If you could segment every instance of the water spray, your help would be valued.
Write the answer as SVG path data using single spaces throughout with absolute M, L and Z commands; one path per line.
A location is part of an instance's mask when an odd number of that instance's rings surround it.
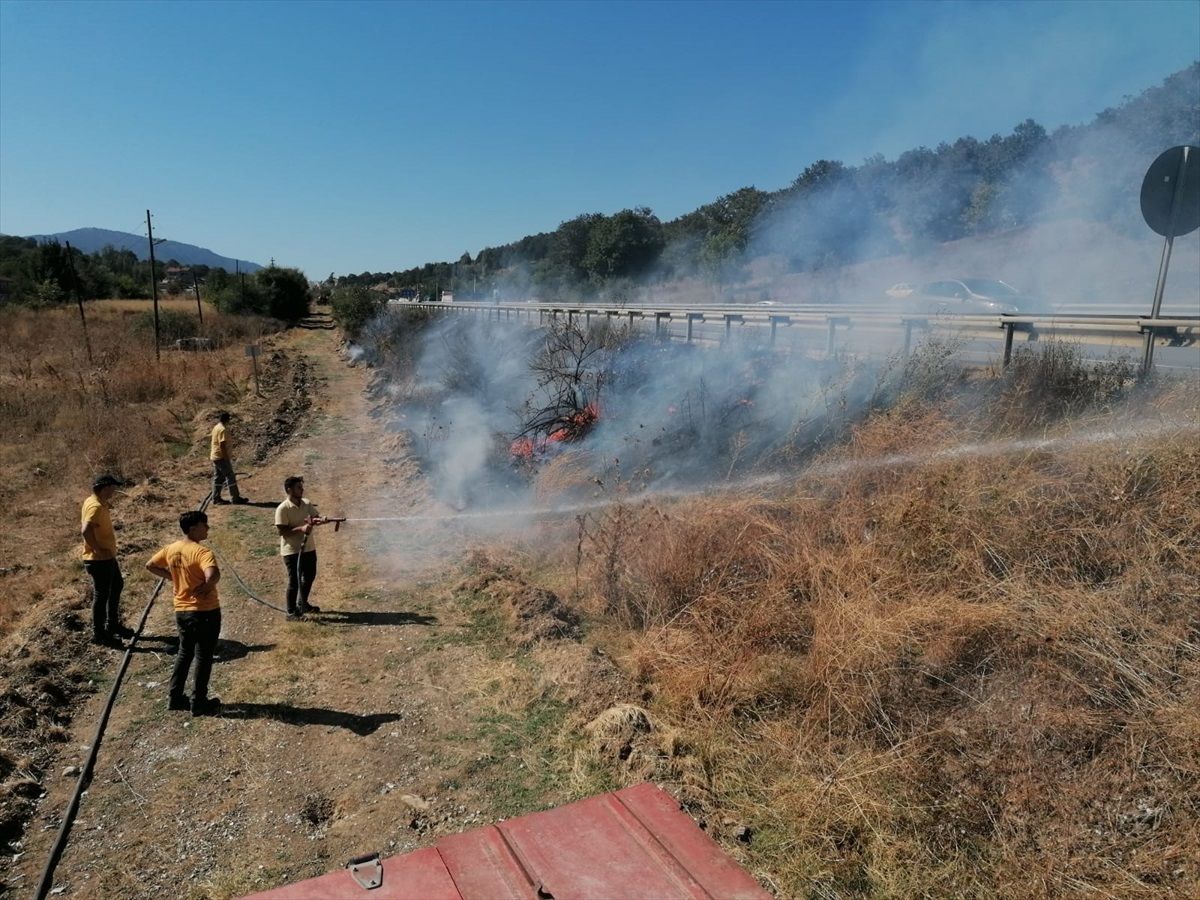
M 720 484 L 688 488 L 650 488 L 624 497 L 599 499 L 549 507 L 510 508 L 441 514 L 424 514 L 389 517 L 346 517 L 340 520 L 349 523 L 374 523 L 389 522 L 430 523 L 511 518 L 550 518 L 599 510 L 621 503 L 637 503 L 656 500 L 685 499 L 698 496 L 739 492 L 762 487 L 798 483 L 806 479 L 893 468 L 918 467 L 964 459 L 995 457 L 1081 448 L 1173 433 L 1181 435 L 1200 433 L 1200 425 L 1160 424 L 1150 428 L 1103 429 L 1072 435 L 962 444 L 925 454 L 901 453 L 866 458 L 818 463 L 798 472 L 766 474 Z

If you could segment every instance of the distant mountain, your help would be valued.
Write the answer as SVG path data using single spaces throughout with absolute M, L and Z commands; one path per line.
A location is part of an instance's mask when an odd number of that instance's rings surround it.
M 149 258 L 146 236 L 97 228 L 83 228 L 60 233 L 27 236 L 41 243 L 56 240 L 60 243 L 70 242 L 71 246 L 86 254 L 94 253 L 108 246 L 134 252 L 141 261 Z M 165 262 L 172 259 L 184 265 L 206 265 L 212 267 L 221 267 L 232 273 L 238 266 L 242 272 L 253 272 L 263 268 L 260 264 L 219 255 L 208 249 L 184 243 L 168 240 L 155 245 L 155 259 Z

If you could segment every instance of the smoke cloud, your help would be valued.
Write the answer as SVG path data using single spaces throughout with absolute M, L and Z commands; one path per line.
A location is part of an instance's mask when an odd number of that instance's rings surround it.
M 636 331 L 601 320 L 540 328 L 534 323 L 497 322 L 482 315 L 448 315 L 418 308 L 390 311 L 368 330 L 367 343 L 355 350 L 377 366 L 377 395 L 386 409 L 391 428 L 403 433 L 430 481 L 435 497 L 453 509 L 524 508 L 605 490 L 689 489 L 729 482 L 798 463 L 844 434 L 871 406 L 887 402 L 897 361 L 879 355 L 817 359 L 796 351 L 783 336 L 772 346 L 767 329 L 735 328 L 721 345 L 657 341 L 649 330 Z
M 736 327 L 727 336 L 706 330 L 703 343 L 661 342 L 601 319 L 544 329 L 488 317 L 402 310 L 390 312 L 368 329 L 361 350 L 378 369 L 379 391 L 442 502 L 456 510 L 529 509 L 560 501 L 566 506 L 595 491 L 690 491 L 757 477 L 801 464 L 846 433 L 871 410 L 888 406 L 903 383 L 955 384 L 962 375 L 950 360 L 964 345 L 936 345 L 906 361 L 897 358 L 903 333 L 852 334 L 854 353 L 824 354 L 825 334 L 781 327 L 774 345 L 766 328 Z M 1011 134 L 909 151 L 891 162 L 876 156 L 856 166 L 816 163 L 754 213 L 744 241 L 701 276 L 695 260 L 713 248 L 694 233 L 668 244 L 644 277 L 613 280 L 585 292 L 591 300 L 701 304 L 706 301 L 884 306 L 890 285 L 974 277 L 1003 280 L 1041 301 L 1043 311 L 1148 313 L 1163 243 L 1141 220 L 1138 198 L 1143 173 L 1160 151 L 1175 143 L 1200 143 L 1194 116 L 1178 114 L 1200 104 L 1200 65 L 1179 74 L 1170 95 L 1152 92 L 1087 126 L 1048 133 L 1031 121 L 1016 126 Z M 580 300 L 542 278 L 547 257 L 523 259 L 509 252 L 505 268 L 487 282 L 491 300 Z M 1200 313 L 1200 232 L 1175 241 L 1163 312 L 1194 316 Z
M 1050 133 L 1033 121 L 1017 122 L 1008 134 L 957 138 L 953 143 L 913 148 L 888 161 L 880 154 L 859 162 L 813 161 L 790 186 L 769 193 L 747 228 L 729 228 L 729 217 L 738 218 L 737 192 L 662 227 L 668 243 L 652 265 L 637 276 L 580 283 L 545 277 L 547 257 L 521 257 L 520 248 L 553 245 L 550 234 L 508 245 L 505 268 L 490 276 L 496 298 L 578 302 L 582 300 L 697 303 L 706 301 L 871 304 L 888 303 L 885 291 L 893 284 L 968 278 L 1002 279 L 1039 302 L 1041 311 L 1149 311 L 1163 243 L 1142 221 L 1138 199 L 1142 179 L 1151 162 L 1169 146 L 1200 143 L 1195 111 L 1200 105 L 1200 65 L 1195 65 L 1083 126 L 1060 126 Z M 1168 314 L 1195 315 L 1200 309 L 1200 231 L 1176 240 L 1163 307 Z M 892 144 L 887 123 L 879 123 L 878 147 Z M 920 101 L 940 103 L 941 94 Z M 906 135 L 918 127 L 906 120 Z

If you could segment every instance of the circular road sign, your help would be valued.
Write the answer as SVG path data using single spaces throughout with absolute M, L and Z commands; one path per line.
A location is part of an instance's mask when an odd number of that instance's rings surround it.
M 1193 146 L 1177 146 L 1163 152 L 1148 169 L 1142 184 L 1140 201 L 1143 217 L 1151 229 L 1160 235 L 1167 236 L 1170 229 L 1172 210 L 1177 184 L 1182 172 L 1183 190 L 1173 236 L 1186 235 L 1200 226 L 1200 148 Z M 1185 168 L 1180 170 L 1187 150 Z

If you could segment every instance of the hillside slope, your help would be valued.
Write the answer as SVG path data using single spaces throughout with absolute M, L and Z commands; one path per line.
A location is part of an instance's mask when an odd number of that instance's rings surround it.
M 147 260 L 149 256 L 146 236 L 104 229 L 88 227 L 59 233 L 27 236 L 40 242 L 57 241 L 61 243 L 70 242 L 73 247 L 84 253 L 90 254 L 101 250 L 108 246 L 134 252 L 140 260 Z M 166 240 L 156 244 L 155 257 L 160 261 L 175 260 L 184 265 L 206 265 L 212 267 L 221 267 L 232 273 L 238 265 L 241 271 L 251 273 L 263 268 L 260 264 L 223 256 L 205 248 L 172 240 Z

